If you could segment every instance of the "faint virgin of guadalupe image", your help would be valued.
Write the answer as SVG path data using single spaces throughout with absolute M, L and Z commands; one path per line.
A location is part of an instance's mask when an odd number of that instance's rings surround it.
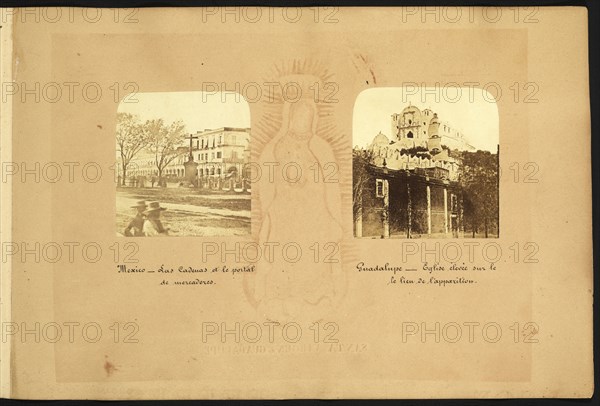
M 116 125 L 116 231 L 118 236 L 135 237 L 176 236 L 226 236 L 250 234 L 251 189 L 250 180 L 250 110 L 246 101 L 237 93 L 170 92 L 136 94 L 134 100 L 124 99 L 118 107 Z
M 354 236 L 358 238 L 497 238 L 499 234 L 499 117 L 496 103 L 492 95 L 481 89 L 454 88 L 458 96 L 449 101 L 441 89 L 425 88 L 409 92 L 404 88 L 383 88 L 364 90 L 356 100 L 353 118 L 353 202 Z

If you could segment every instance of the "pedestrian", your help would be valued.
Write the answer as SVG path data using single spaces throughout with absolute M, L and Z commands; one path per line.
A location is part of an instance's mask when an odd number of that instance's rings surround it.
M 168 229 L 164 227 L 160 219 L 160 213 L 167 209 L 160 206 L 159 202 L 150 202 L 148 209 L 146 209 L 144 213 L 146 218 L 143 224 L 143 232 L 144 236 L 154 237 L 159 236 L 163 236 L 168 235 Z
M 144 201 L 138 201 L 136 205 L 130 208 L 136 208 L 137 212 L 134 218 L 130 222 L 124 231 L 124 235 L 129 237 L 133 237 L 144 236 L 143 229 L 144 222 L 146 217 L 144 213 L 147 207 L 146 202 Z

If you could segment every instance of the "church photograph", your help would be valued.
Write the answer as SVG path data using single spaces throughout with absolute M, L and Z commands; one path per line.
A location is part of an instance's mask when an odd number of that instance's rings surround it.
M 406 96 L 401 88 L 368 89 L 360 94 L 355 105 L 353 121 L 353 207 L 354 237 L 359 238 L 497 238 L 499 234 L 499 171 L 498 116 L 496 104 L 486 97 L 446 101 L 432 90 Z

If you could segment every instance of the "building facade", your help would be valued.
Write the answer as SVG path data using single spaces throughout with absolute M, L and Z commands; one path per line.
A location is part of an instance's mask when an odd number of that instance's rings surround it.
M 244 169 L 244 165 L 250 162 L 250 128 L 241 128 L 223 127 L 218 129 L 199 131 L 195 134 L 196 140 L 195 148 L 192 152 L 194 159 L 198 164 L 197 172 L 199 177 L 223 177 L 234 172 L 241 174 Z
M 443 145 L 451 149 L 473 151 L 476 149 L 469 144 L 464 134 L 454 128 L 447 121 L 440 121 L 437 114 L 428 108 L 421 110 L 417 107 L 409 104 L 401 113 L 392 114 L 391 119 L 391 128 L 392 140 L 396 143 L 398 148 L 405 149 L 420 147 L 430 149 L 439 148 Z
M 353 161 L 354 215 L 355 237 L 385 238 L 398 237 L 402 238 L 435 237 L 460 237 L 464 235 L 463 209 L 463 192 L 459 183 L 461 160 L 450 155 L 449 150 L 472 151 L 476 149 L 467 142 L 463 134 L 439 119 L 437 114 L 430 109 L 421 110 L 415 106 L 409 105 L 401 113 L 392 115 L 392 137 L 379 132 L 366 148 L 354 150 Z
M 176 156 L 163 170 L 162 176 L 168 180 L 182 180 L 186 175 L 185 164 L 189 161 L 190 151 L 194 161 L 197 165 L 196 173 L 198 179 L 237 178 L 241 177 L 246 165 L 250 162 L 250 128 L 221 127 L 217 129 L 206 129 L 191 135 L 191 147 L 190 143 L 190 137 L 182 138 L 181 143 L 177 148 Z M 158 169 L 156 163 L 156 156 L 151 152 L 143 150 L 134 157 L 130 163 L 127 172 L 128 184 L 141 177 L 148 181 L 152 178 L 158 176 Z M 122 176 L 120 162 L 117 162 L 120 177 Z
M 361 192 L 355 198 L 355 226 L 354 231 L 355 237 L 374 238 L 413 238 L 428 237 L 455 238 L 462 237 L 464 233 L 463 216 L 463 202 L 462 191 L 458 182 L 449 179 L 449 170 L 438 167 L 391 170 L 383 166 L 369 164 L 364 167 L 361 175 L 354 173 L 356 186 L 356 176 L 363 176 L 363 184 Z

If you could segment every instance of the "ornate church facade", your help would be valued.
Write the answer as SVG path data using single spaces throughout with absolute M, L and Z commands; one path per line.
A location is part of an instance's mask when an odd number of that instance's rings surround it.
M 463 194 L 459 182 L 461 160 L 450 155 L 449 150 L 472 151 L 476 149 L 468 143 L 464 135 L 439 119 L 437 114 L 429 109 L 422 110 L 409 104 L 401 113 L 391 115 L 391 138 L 380 132 L 365 149 L 354 149 L 353 162 L 354 216 L 356 237 L 385 238 L 395 237 L 414 238 L 423 236 L 449 238 L 462 236 L 464 232 L 463 217 Z
M 437 114 L 428 108 L 421 110 L 417 107 L 409 104 L 402 112 L 391 116 L 391 131 L 392 141 L 398 144 L 398 147 L 405 149 L 417 147 L 423 147 L 428 149 L 433 152 L 440 149 L 443 144 L 451 149 L 474 151 L 474 147 L 468 143 L 464 134 L 452 126 L 446 121 L 440 121 Z

